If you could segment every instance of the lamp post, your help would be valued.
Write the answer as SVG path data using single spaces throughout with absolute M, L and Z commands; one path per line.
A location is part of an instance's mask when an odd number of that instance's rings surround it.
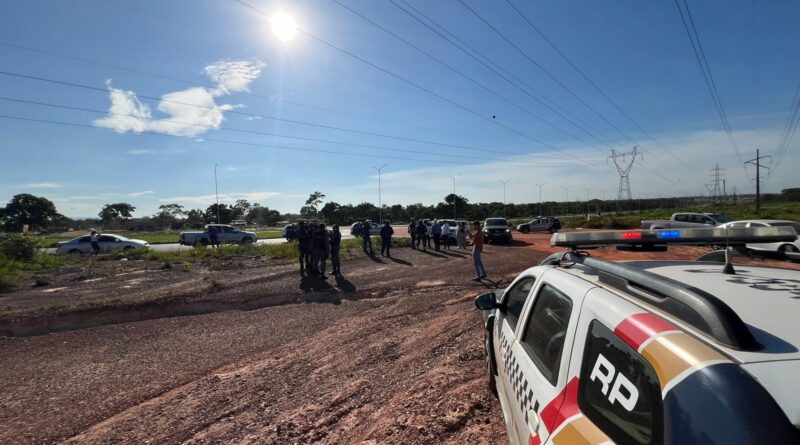
M 533 184 L 539 187 L 539 201 L 540 207 L 539 216 L 543 216 L 542 209 L 542 187 L 548 183 L 544 183 L 540 184 Z
M 219 201 L 218 194 L 217 173 L 217 168 L 218 164 L 216 162 L 214 165 L 214 174 L 215 190 L 216 202 L 217 220 L 217 224 L 220 224 L 220 214 Z
M 379 196 L 379 225 L 382 225 L 382 208 L 381 185 L 381 174 L 382 170 L 389 164 L 385 164 L 380 167 L 380 168 L 372 166 L 373 169 L 377 170 L 378 174 Z
M 571 186 L 562 186 L 563 190 L 564 188 L 566 192 L 566 214 L 569 214 L 569 189 L 573 187 L 573 186 L 569 185 Z
M 503 212 L 503 216 L 505 219 L 506 215 L 506 186 L 508 182 L 512 179 L 507 179 L 505 180 L 499 180 L 497 181 L 503 184 L 503 206 L 504 204 Z
M 457 200 L 456 189 L 456 178 L 460 176 L 462 174 L 460 173 L 454 176 L 450 175 L 445 175 L 453 180 L 453 204 L 454 218 L 454 222 L 457 218 L 457 211 L 456 204 Z

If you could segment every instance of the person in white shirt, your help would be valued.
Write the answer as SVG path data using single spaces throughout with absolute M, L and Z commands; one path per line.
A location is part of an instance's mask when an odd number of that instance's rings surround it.
M 442 231 L 441 236 L 443 240 L 444 244 L 444 248 L 445 250 L 449 250 L 449 242 L 451 233 L 451 229 L 447 221 L 445 221 L 442 227 Z

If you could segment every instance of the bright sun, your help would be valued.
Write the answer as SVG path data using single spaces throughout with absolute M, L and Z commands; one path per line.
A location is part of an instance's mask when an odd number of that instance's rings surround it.
M 274 14 L 271 19 L 271 26 L 273 34 L 279 39 L 284 42 L 291 40 L 297 33 L 297 26 L 294 17 L 286 12 L 281 11 Z

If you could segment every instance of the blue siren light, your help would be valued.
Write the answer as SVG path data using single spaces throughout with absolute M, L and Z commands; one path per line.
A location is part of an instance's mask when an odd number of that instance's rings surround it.
M 670 231 L 662 231 L 658 232 L 658 238 L 663 239 L 677 239 L 681 238 L 681 232 L 677 230 L 672 230 Z

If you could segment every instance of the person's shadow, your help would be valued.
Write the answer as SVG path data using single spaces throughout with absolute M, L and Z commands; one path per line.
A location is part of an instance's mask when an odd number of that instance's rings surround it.
M 299 286 L 302 291 L 307 293 L 316 291 L 317 292 L 328 292 L 334 290 L 333 286 L 330 285 L 327 281 L 317 277 L 313 276 L 302 275 L 301 277 Z
M 390 260 L 395 263 L 401 264 L 407 266 L 413 266 L 413 264 L 409 262 L 408 261 L 393 257 L 390 256 L 389 259 Z
M 441 258 L 447 258 L 447 256 L 429 249 L 430 250 L 422 250 L 422 253 L 433 256 Z
M 354 284 L 343 276 L 340 275 L 335 276 L 336 283 L 336 287 L 343 292 L 348 293 L 352 293 L 356 291 L 356 288 Z
M 373 261 L 377 263 L 384 263 L 384 261 L 379 258 L 373 253 L 367 253 L 367 256 Z

